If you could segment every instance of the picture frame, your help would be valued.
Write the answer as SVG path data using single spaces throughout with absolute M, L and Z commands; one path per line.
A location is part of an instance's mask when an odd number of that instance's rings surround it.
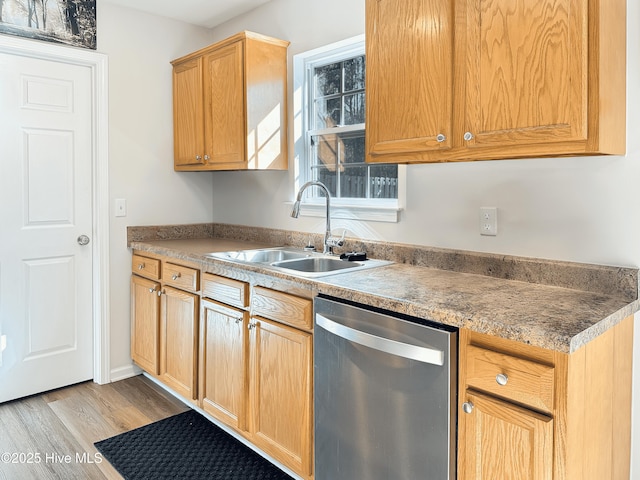
M 65 44 L 85 48 L 96 49 L 96 0 L 0 0 L 0 34 L 7 34 L 45 41 Z

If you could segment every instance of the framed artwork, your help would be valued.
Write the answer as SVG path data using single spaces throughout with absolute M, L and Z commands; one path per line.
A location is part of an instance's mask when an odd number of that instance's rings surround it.
M 0 0 L 0 34 L 10 34 L 34 39 L 60 43 L 92 49 L 96 49 L 96 0 Z

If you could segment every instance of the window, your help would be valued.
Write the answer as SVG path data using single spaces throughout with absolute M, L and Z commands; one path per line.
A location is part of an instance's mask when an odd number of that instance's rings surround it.
M 333 204 L 346 206 L 398 208 L 398 166 L 394 164 L 365 164 L 365 94 L 366 60 L 363 40 L 360 36 L 356 41 L 347 41 L 298 56 L 294 61 L 294 69 L 303 70 L 303 74 L 294 74 L 300 86 L 302 127 L 301 135 L 304 145 L 304 151 L 298 151 L 299 170 L 298 187 L 307 181 L 319 181 L 325 184 L 331 193 Z M 324 203 L 323 194 L 317 189 L 307 189 L 307 201 Z

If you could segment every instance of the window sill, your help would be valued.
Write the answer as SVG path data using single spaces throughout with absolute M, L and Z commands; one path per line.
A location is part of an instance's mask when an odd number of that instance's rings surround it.
M 395 206 L 346 205 L 335 204 L 331 203 L 331 219 L 345 219 L 394 223 L 398 223 L 400 212 L 402 208 Z M 326 207 L 324 203 L 301 203 L 300 216 L 317 217 L 325 217 Z M 292 201 L 286 203 L 293 205 Z

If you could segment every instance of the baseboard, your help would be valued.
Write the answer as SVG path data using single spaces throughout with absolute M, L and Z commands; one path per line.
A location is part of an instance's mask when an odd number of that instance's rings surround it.
M 139 375 L 143 371 L 133 364 L 132 364 L 117 368 L 111 370 L 110 374 L 110 378 L 111 382 L 113 382 Z

